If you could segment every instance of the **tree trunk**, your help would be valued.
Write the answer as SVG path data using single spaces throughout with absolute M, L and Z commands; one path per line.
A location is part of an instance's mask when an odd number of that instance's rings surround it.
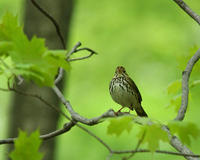
M 39 127 L 40 133 L 43 134 L 56 130 L 59 114 L 35 98 L 24 96 L 14 93 L 12 96 L 12 101 L 10 109 L 9 129 L 8 133 L 9 137 L 16 137 L 18 134 L 18 130 L 19 128 L 28 132 L 31 132 Z M 51 49 L 61 49 L 62 47 L 61 43 L 57 36 L 55 28 L 51 22 L 40 12 L 35 8 L 29 0 L 25 1 L 25 14 L 24 29 L 29 38 L 35 35 L 39 37 L 44 37 L 46 40 L 46 45 Z M 73 8 L 73 0 L 57 0 L 59 1 L 50 0 L 40 1 L 38 0 L 37 3 L 55 18 L 58 23 L 60 28 L 66 42 L 68 36 L 69 30 L 70 21 Z M 41 96 L 48 101 L 58 107 L 60 103 L 57 97 L 50 88 L 44 87 L 41 88 L 31 83 L 23 82 L 22 86 L 18 86 L 18 90 L 30 93 L 35 93 Z M 44 160 L 53 160 L 54 158 L 55 138 L 44 142 L 41 149 L 45 154 Z M 57 87 L 64 89 L 64 80 Z M 9 153 L 12 148 L 14 146 L 9 146 Z

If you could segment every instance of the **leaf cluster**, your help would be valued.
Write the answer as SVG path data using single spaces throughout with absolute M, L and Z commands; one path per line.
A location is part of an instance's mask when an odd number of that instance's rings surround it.
M 139 130 L 137 136 L 140 141 L 141 139 L 141 143 L 144 144 L 146 143 L 148 148 L 152 153 L 158 149 L 159 149 L 160 142 L 169 142 L 169 138 L 167 132 L 163 130 L 163 124 L 160 123 L 152 120 L 148 118 L 145 118 L 137 116 L 121 116 L 123 117 L 119 117 L 108 119 L 109 123 L 110 122 L 107 128 L 107 134 L 112 135 L 120 136 L 124 131 L 130 132 L 134 126 L 139 124 Z M 173 135 L 177 135 L 181 140 L 184 144 L 190 145 L 191 141 L 191 138 L 198 138 L 200 135 L 200 130 L 195 123 L 184 121 L 186 122 L 171 121 L 167 123 L 170 130 Z
M 26 79 L 34 81 L 37 84 L 41 86 L 51 86 L 54 84 L 54 80 L 60 66 L 66 70 L 69 70 L 69 65 L 65 59 L 66 50 L 49 50 L 45 45 L 44 39 L 35 37 L 35 35 L 30 41 L 24 33 L 22 26 L 20 26 L 18 22 L 18 18 L 7 12 L 3 17 L 0 24 L 0 74 L 7 75 L 11 76 L 12 75 L 18 76 L 19 75 Z M 7 63 L 6 59 L 10 59 L 12 61 Z

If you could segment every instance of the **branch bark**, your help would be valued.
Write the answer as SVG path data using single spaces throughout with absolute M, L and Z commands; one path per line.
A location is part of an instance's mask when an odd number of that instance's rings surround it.
M 54 131 L 50 133 L 42 135 L 39 137 L 43 140 L 47 140 L 53 138 L 62 134 L 69 131 L 76 123 L 74 121 L 70 121 L 70 122 L 65 124 L 62 129 Z M 3 144 L 13 144 L 15 139 L 17 138 L 7 138 L 9 139 L 0 140 L 0 145 Z
M 200 25 L 200 16 L 193 11 L 192 10 L 183 0 L 173 0 L 178 6 L 179 4 L 179 8 L 180 7 L 193 19 Z
M 187 65 L 185 70 L 183 71 L 182 76 L 182 97 L 181 106 L 178 112 L 178 114 L 175 119 L 176 120 L 182 121 L 184 119 L 188 104 L 188 100 L 189 88 L 189 81 L 190 75 L 195 64 L 200 58 L 200 49 L 198 49 L 198 50 L 194 55 L 189 61 Z

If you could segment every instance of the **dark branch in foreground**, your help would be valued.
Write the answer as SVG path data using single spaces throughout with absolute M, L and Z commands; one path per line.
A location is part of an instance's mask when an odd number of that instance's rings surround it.
M 190 75 L 192 71 L 193 67 L 195 64 L 200 58 L 200 49 L 198 49 L 198 50 L 194 55 L 189 61 L 187 65 L 185 70 L 183 71 L 182 76 L 182 97 L 181 106 L 178 113 L 177 118 L 176 116 L 175 120 L 180 120 L 180 121 L 184 119 L 188 104 L 188 100 L 189 88 L 189 81 Z
M 200 16 L 198 15 L 193 11 L 191 9 L 183 0 L 173 0 L 176 4 L 180 6 L 186 13 L 200 25 Z
M 65 48 L 66 50 L 65 43 L 65 42 L 60 30 L 59 26 L 55 19 L 48 13 L 35 2 L 35 0 L 31 0 L 32 4 L 46 17 L 52 22 L 56 29 L 56 32 L 60 40 L 64 50 Z

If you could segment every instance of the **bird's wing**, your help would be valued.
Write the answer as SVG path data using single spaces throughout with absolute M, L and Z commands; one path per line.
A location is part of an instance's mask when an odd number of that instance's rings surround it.
M 131 78 L 127 77 L 129 80 L 130 84 L 133 88 L 136 93 L 137 93 L 139 102 L 141 103 L 142 99 L 141 95 L 139 91 L 139 90 L 134 82 Z

